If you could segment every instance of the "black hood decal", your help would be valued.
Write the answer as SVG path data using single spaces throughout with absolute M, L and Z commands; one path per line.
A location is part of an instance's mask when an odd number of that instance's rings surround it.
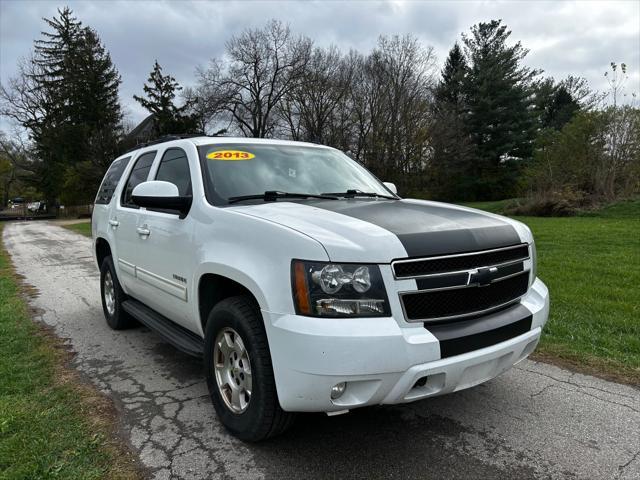
M 374 224 L 395 234 L 402 244 L 410 257 L 432 256 L 504 247 L 521 243 L 520 237 L 512 225 L 507 222 L 480 212 L 468 211 L 444 204 L 433 203 L 422 204 L 398 200 L 349 199 L 336 201 L 320 201 L 304 202 L 311 206 L 335 212 Z

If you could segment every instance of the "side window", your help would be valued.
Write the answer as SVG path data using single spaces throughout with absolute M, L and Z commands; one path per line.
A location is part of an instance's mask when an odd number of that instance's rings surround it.
M 109 168 L 100 186 L 95 200 L 95 204 L 109 204 L 112 198 L 118 183 L 123 173 L 131 158 L 132 157 L 126 157 L 114 161 Z
M 148 176 L 156 154 L 156 152 L 149 152 L 140 156 L 137 160 L 130 174 L 125 187 L 122 193 L 121 204 L 126 207 L 133 208 L 138 208 L 138 206 L 134 204 L 131 197 L 133 189 L 139 184 L 147 180 Z
M 163 156 L 158 169 L 155 180 L 166 181 L 175 184 L 178 188 L 180 196 L 192 196 L 192 187 L 188 160 L 185 152 L 181 149 L 174 148 L 166 151 Z

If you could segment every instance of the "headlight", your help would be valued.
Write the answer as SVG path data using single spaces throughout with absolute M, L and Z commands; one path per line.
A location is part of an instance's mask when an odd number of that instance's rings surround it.
M 537 276 L 537 253 L 535 243 L 533 240 L 530 245 L 530 255 L 532 264 L 531 269 L 530 282 L 530 286 L 533 284 Z
M 321 317 L 357 317 L 386 316 L 390 315 L 387 295 L 378 265 L 341 264 L 293 260 L 292 265 L 292 285 L 294 301 L 297 314 Z

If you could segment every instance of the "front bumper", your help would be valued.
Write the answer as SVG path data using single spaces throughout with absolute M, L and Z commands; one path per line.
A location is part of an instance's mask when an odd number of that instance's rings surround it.
M 504 342 L 441 360 L 439 341 L 421 324 L 408 324 L 390 317 L 382 318 L 328 319 L 264 312 L 280 405 L 285 411 L 330 412 L 377 404 L 396 404 L 444 394 L 475 386 L 497 376 L 528 356 L 536 347 L 549 312 L 549 297 L 547 287 L 538 278 L 520 303 L 532 314 L 531 330 Z M 339 382 L 347 382 L 346 392 L 338 400 L 330 400 L 330 389 Z

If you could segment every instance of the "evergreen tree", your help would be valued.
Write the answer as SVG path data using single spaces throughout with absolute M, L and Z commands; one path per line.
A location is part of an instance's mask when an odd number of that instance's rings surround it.
M 78 157 L 75 150 L 79 146 L 75 138 L 74 126 L 79 123 L 72 113 L 73 107 L 72 97 L 76 89 L 73 84 L 74 73 L 82 30 L 82 26 L 69 8 L 58 10 L 59 16 L 43 20 L 51 30 L 41 32 L 42 38 L 35 41 L 34 50 L 33 65 L 29 75 L 41 103 L 40 107 L 42 114 L 29 125 L 39 161 L 38 171 L 35 177 L 41 179 L 41 188 L 48 201 L 55 203 L 63 189 L 64 177 L 69 159 Z
M 91 200 L 106 166 L 115 153 L 120 130 L 121 114 L 118 99 L 119 76 L 95 31 L 83 26 L 70 9 L 66 7 L 58 12 L 58 16 L 44 20 L 49 29 L 35 42 L 33 56 L 21 65 L 19 76 L 10 81 L 11 90 L 2 89 L 2 98 L 10 106 L 5 113 L 17 120 L 27 129 L 34 144 L 33 178 L 38 182 L 37 186 L 51 204 L 60 199 L 66 202 L 86 202 Z
M 571 78 L 556 84 L 553 78 L 546 78 L 541 81 L 534 84 L 534 110 L 536 114 L 539 128 L 544 129 L 548 128 L 559 130 L 570 121 L 576 112 L 581 109 L 580 104 L 568 87 Z
M 464 54 L 457 42 L 450 51 L 441 74 L 441 79 L 435 90 L 434 120 L 431 132 L 431 145 L 433 149 L 433 154 L 429 170 L 430 194 L 437 199 L 453 200 L 466 199 L 471 181 L 471 166 L 474 160 L 473 153 L 473 148 L 464 122 L 466 105 L 465 94 L 465 85 L 468 68 Z
M 445 102 L 449 104 L 455 105 L 461 113 L 463 105 L 465 82 L 468 71 L 468 66 L 462 50 L 457 41 L 450 51 L 444 65 L 441 75 L 442 77 L 436 89 L 436 102 L 440 103 Z
M 87 26 L 83 31 L 77 54 L 78 62 L 75 80 L 72 84 L 77 88 L 73 96 L 73 112 L 77 122 L 74 129 L 77 138 L 82 138 L 82 145 L 78 145 L 79 155 L 76 162 L 71 162 L 67 169 L 65 186 L 66 192 L 65 201 L 75 203 L 83 203 L 91 201 L 108 166 L 118 153 L 118 145 L 122 132 L 122 116 L 118 96 L 120 77 L 111 60 L 110 55 L 101 43 L 97 33 Z
M 132 97 L 152 114 L 155 120 L 155 135 L 159 137 L 164 135 L 186 133 L 194 133 L 198 123 L 194 117 L 186 113 L 191 106 L 190 101 L 181 107 L 177 107 L 174 102 L 176 95 L 182 88 L 172 75 L 162 75 L 162 69 L 157 60 L 143 88 L 147 98 L 135 95 Z
M 72 10 L 68 7 L 58 11 L 59 16 L 51 19 L 43 18 L 44 21 L 52 30 L 41 32 L 42 38 L 35 40 L 34 45 L 35 55 L 32 62 L 39 68 L 31 75 L 36 82 L 35 89 L 43 93 L 52 117 L 58 115 L 57 120 L 64 120 L 68 115 L 69 99 L 73 98 L 74 87 L 70 81 L 74 74 L 73 70 L 78 61 L 78 51 L 82 40 L 83 28 L 81 22 L 74 16 Z
M 559 130 L 571 120 L 573 116 L 580 108 L 578 103 L 564 85 L 560 84 L 557 88 L 554 93 L 542 119 L 542 126 L 545 128 L 551 128 Z
M 531 81 L 539 73 L 520 65 L 528 52 L 519 42 L 512 45 L 507 44 L 511 32 L 498 19 L 485 23 L 480 23 L 472 27 L 470 35 L 462 35 L 470 65 L 465 88 L 468 111 L 465 122 L 475 148 L 477 160 L 474 164 L 472 194 L 478 199 L 502 198 L 513 194 L 523 159 L 530 159 L 535 135 L 534 116 L 530 107 L 532 102 Z

